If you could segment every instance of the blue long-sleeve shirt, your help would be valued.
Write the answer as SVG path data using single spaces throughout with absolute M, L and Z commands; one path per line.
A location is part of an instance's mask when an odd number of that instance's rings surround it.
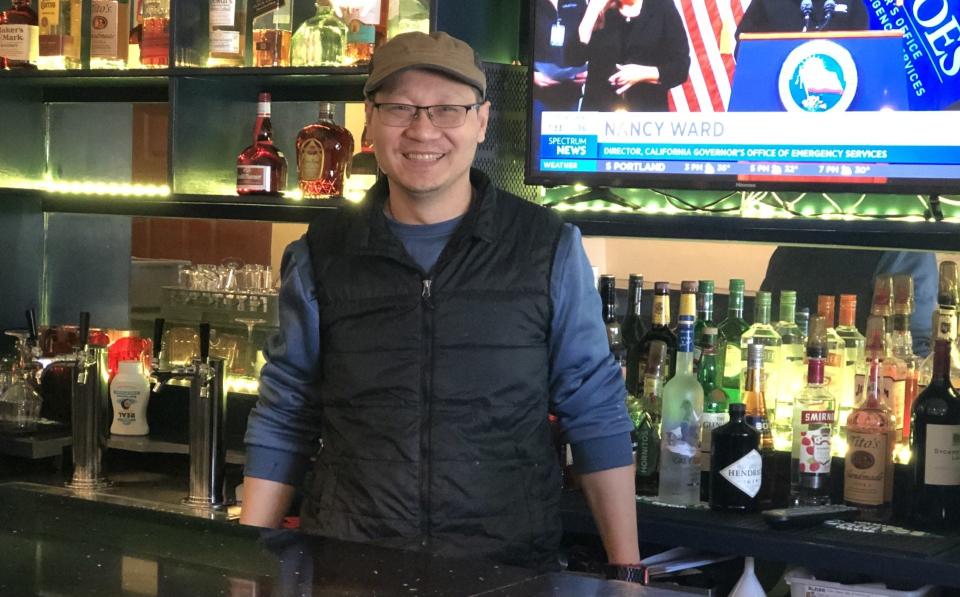
M 600 313 L 600 298 L 594 286 L 592 269 L 584 251 L 578 228 L 565 224 L 558 246 L 551 277 L 551 296 L 554 306 L 549 342 L 551 407 L 572 447 L 575 468 L 583 474 L 628 465 L 632 460 L 629 432 L 632 427 L 624 407 L 625 390 L 620 370 L 610 355 Z M 245 441 L 248 449 L 245 475 L 298 486 L 318 445 L 321 415 L 319 385 L 321 344 L 318 305 L 307 243 L 303 237 L 286 248 L 282 263 L 279 302 L 279 332 L 268 340 L 265 350 L 266 363 L 261 372 L 259 402 L 250 415 Z M 459 219 L 430 225 L 406 225 L 388 219 L 391 229 L 410 255 L 425 271 L 429 271 L 459 223 Z

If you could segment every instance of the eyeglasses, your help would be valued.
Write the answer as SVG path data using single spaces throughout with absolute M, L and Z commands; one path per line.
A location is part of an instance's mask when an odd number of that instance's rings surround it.
M 426 112 L 429 119 L 434 126 L 441 128 L 454 128 L 464 125 L 467 113 L 472 109 L 476 108 L 481 104 L 455 105 L 443 105 L 421 106 L 399 103 L 373 103 L 374 107 L 379 110 L 383 124 L 388 126 L 401 127 L 409 126 L 422 110 Z

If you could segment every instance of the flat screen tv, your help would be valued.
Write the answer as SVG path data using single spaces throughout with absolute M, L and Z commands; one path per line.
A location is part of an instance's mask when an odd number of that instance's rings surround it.
M 931 193 L 960 193 L 960 0 L 532 0 L 527 183 L 549 186 L 579 183 L 594 187 L 630 187 Z

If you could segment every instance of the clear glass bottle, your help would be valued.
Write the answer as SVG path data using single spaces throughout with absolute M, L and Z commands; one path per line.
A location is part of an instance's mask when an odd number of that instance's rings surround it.
M 885 339 L 885 345 L 889 347 L 891 340 L 889 336 L 892 330 L 893 302 L 893 295 L 894 289 L 893 276 L 889 274 L 879 274 L 874 281 L 874 291 L 871 306 L 871 315 L 883 317 L 887 336 Z
M 655 282 L 652 309 L 652 324 L 640 341 L 640 352 L 638 362 L 644 364 L 648 362 L 649 348 L 652 341 L 659 340 L 665 343 L 667 347 L 666 364 L 664 379 L 668 380 L 673 376 L 676 366 L 675 354 L 677 349 L 677 336 L 670 328 L 670 294 L 668 282 Z M 641 370 L 640 375 L 644 375 Z
M 344 64 L 346 47 L 347 29 L 341 20 L 337 18 L 332 9 L 328 0 L 316 0 L 316 6 L 317 10 L 316 14 L 301 25 L 294 34 L 291 43 L 291 61 L 294 66 L 336 66 Z
M 954 388 L 960 387 L 960 347 L 956 346 L 957 339 L 955 329 L 948 325 L 945 329 L 938 323 L 946 312 L 952 312 L 956 318 L 958 302 L 958 268 L 956 262 L 950 261 L 940 262 L 939 271 L 938 310 L 933 313 L 933 329 L 934 340 L 947 337 L 952 328 L 954 335 L 950 340 L 954 346 L 950 353 L 950 377 Z M 918 374 L 918 396 L 929 383 L 933 375 L 933 351 L 920 363 Z
M 779 450 L 789 450 L 792 443 L 793 429 L 793 415 L 794 399 L 804 390 L 806 377 L 806 367 L 804 361 L 805 344 L 801 329 L 796 323 L 796 291 L 784 290 L 780 292 L 779 311 L 779 319 L 774 326 L 782 341 L 782 361 L 780 387 L 776 400 L 776 405 L 772 422 L 775 448 Z
M 387 37 L 391 38 L 402 33 L 417 31 L 429 34 L 430 28 L 430 0 L 390 0 Z
M 748 349 L 750 345 L 757 344 L 764 346 L 764 381 L 763 385 L 765 398 L 767 402 L 766 409 L 768 413 L 775 412 L 777 398 L 780 386 L 780 370 L 782 366 L 782 339 L 771 323 L 772 295 L 767 291 L 758 291 L 756 296 L 755 321 L 742 336 L 740 341 L 741 353 L 740 367 L 746 370 Z
M 909 442 L 910 415 L 913 402 L 917 395 L 919 360 L 913 352 L 913 341 L 910 325 L 914 307 L 914 296 L 913 277 L 908 274 L 896 274 L 894 278 L 894 297 L 893 330 L 890 336 L 891 341 L 883 368 L 884 384 L 883 389 L 885 398 L 897 419 L 898 441 L 902 446 Z
M 825 366 L 825 382 L 832 394 L 836 395 L 843 391 L 841 387 L 845 369 L 844 365 L 845 361 L 844 348 L 845 344 L 836 331 L 835 326 L 836 301 L 833 295 L 818 295 L 818 315 L 825 319 L 827 326 L 827 346 L 828 354 Z
M 749 326 L 743 318 L 745 283 L 743 279 L 731 279 L 729 283 L 728 316 L 719 324 L 720 340 L 724 347 L 723 354 L 723 388 L 731 402 L 738 402 L 740 394 L 741 375 L 743 371 L 742 365 L 741 342 L 742 334 L 748 330 Z
M 693 371 L 693 330 L 695 318 L 695 299 L 697 281 L 683 281 L 681 289 L 680 306 L 678 320 L 677 366 L 675 376 L 664 385 L 661 436 L 660 476 L 658 498 L 665 502 L 683 505 L 697 504 L 700 500 L 700 477 L 699 458 L 701 421 L 704 401 L 703 390 Z
M 321 101 L 317 122 L 305 126 L 298 134 L 296 142 L 299 187 L 304 197 L 313 198 L 343 196 L 344 182 L 353 152 L 354 144 L 352 134 L 334 121 L 334 104 Z
M 706 502 L 709 498 L 710 476 L 711 433 L 728 421 L 727 397 L 722 388 L 722 360 L 718 353 L 717 347 L 719 331 L 715 326 L 703 327 L 701 338 L 701 358 L 697 378 L 704 392 L 704 405 L 701 429 L 701 451 L 700 455 L 701 477 L 701 499 Z
M 132 69 L 136 69 L 141 68 L 140 53 L 140 46 L 142 41 L 143 29 L 143 0 L 137 0 L 134 15 L 134 25 L 131 29 L 128 38 L 127 68 Z
M 209 0 L 209 48 L 207 66 L 214 67 L 233 67 L 244 66 L 246 59 L 247 21 L 246 16 L 247 4 L 246 0 Z
M 381 0 L 349 0 L 339 2 L 340 16 L 347 28 L 347 35 L 345 53 L 345 63 L 349 65 L 357 65 L 368 64 L 371 60 L 378 37 L 382 37 L 382 33 L 378 36 L 379 31 L 385 32 L 385 24 L 381 28 Z
M 253 5 L 253 19 L 252 23 L 253 37 L 253 65 L 259 67 L 284 67 L 290 65 L 290 50 L 292 29 L 293 0 L 272 0 L 268 2 L 258 2 Z
M 656 340 L 651 343 L 642 384 L 642 391 L 639 403 L 639 412 L 637 417 L 631 415 L 634 422 L 633 441 L 635 446 L 636 462 L 635 487 L 637 495 L 657 495 L 659 482 L 660 436 L 664 379 L 668 353 L 668 348 L 664 342 Z M 628 412 L 637 412 L 628 408 Z
M 745 406 L 745 422 L 759 433 L 759 450 L 762 462 L 762 482 L 757 498 L 759 508 L 765 509 L 773 507 L 779 477 L 774 454 L 773 438 L 767 413 L 764 382 L 767 378 L 764 374 L 766 346 L 755 343 L 747 347 L 748 360 L 744 375 L 744 387 L 740 397 Z
M 834 394 L 837 405 L 837 420 L 842 422 L 846 420 L 858 400 L 857 377 L 862 378 L 865 355 L 865 338 L 856 327 L 857 295 L 845 294 L 840 296 L 840 307 L 839 324 L 836 328 L 836 333 L 842 340 L 844 369 L 839 391 Z
M 795 321 L 800 331 L 802 343 L 805 344 L 808 336 L 809 330 L 810 312 L 809 308 L 804 307 L 796 310 Z
M 258 113 L 253 135 L 254 139 L 253 143 L 242 151 L 237 158 L 237 191 L 239 195 L 257 194 L 280 195 L 286 188 L 287 163 L 285 157 L 272 142 L 271 103 L 271 93 L 259 93 L 258 98 Z
M 44 70 L 77 69 L 81 67 L 81 23 L 82 9 L 80 0 L 42 0 L 39 4 L 39 55 L 37 61 L 38 68 Z
M 702 342 L 702 338 L 705 328 L 710 327 L 717 327 L 713 320 L 713 312 L 715 285 L 713 280 L 701 280 L 698 282 L 697 303 L 697 318 L 694 329 L 694 372 L 698 371 L 699 364 L 703 347 Z
M 36 69 L 39 53 L 39 21 L 37 13 L 31 7 L 30 0 L 12 0 L 12 7 L 0 12 L 0 70 L 11 69 Z
M 165 68 L 169 66 L 170 37 L 170 0 L 144 0 L 143 7 L 143 27 L 140 48 L 140 65 L 145 68 Z
M 937 531 L 947 528 L 956 528 L 960 522 L 960 467 L 957 462 L 960 457 L 960 399 L 951 381 L 950 355 L 957 322 L 955 310 L 941 309 L 936 328 L 947 332 L 936 336 L 933 353 L 934 359 L 932 376 L 929 384 L 919 395 L 913 405 L 910 444 L 912 455 L 911 466 L 912 480 L 910 518 L 912 523 L 920 528 Z
M 629 393 L 640 394 L 642 377 L 640 360 L 641 356 L 640 345 L 646 330 L 642 317 L 643 276 L 639 274 L 629 274 L 627 309 L 623 323 L 623 336 L 627 352 L 626 375 L 626 385 Z
M 90 69 L 126 69 L 129 40 L 130 6 L 128 0 L 91 0 L 91 11 L 89 36 L 90 40 Z
M 884 317 L 871 315 L 867 323 L 865 368 L 866 378 L 863 397 L 846 421 L 848 447 L 846 452 L 844 472 L 844 502 L 860 508 L 863 518 L 873 520 L 882 520 L 889 517 L 893 490 L 893 454 L 896 443 L 896 420 L 882 396 L 882 378 L 881 371 L 884 347 L 885 326 Z
M 830 503 L 830 478 L 832 454 L 831 448 L 836 412 L 835 399 L 825 383 L 824 372 L 827 355 L 827 323 L 821 316 L 814 316 L 811 320 L 809 339 L 806 346 L 807 364 L 806 386 L 797 396 L 794 402 L 792 439 L 791 494 L 794 503 L 801 505 L 818 505 Z

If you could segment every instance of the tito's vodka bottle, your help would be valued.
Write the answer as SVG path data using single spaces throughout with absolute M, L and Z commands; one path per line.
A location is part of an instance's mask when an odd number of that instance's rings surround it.
M 126 67 L 129 41 L 130 7 L 128 0 L 92 0 L 89 35 L 90 39 L 90 69 L 120 69 Z
M 718 328 L 724 349 L 721 354 L 723 361 L 723 388 L 729 399 L 733 402 L 739 401 L 742 369 L 741 358 L 741 335 L 748 330 L 749 326 L 743 318 L 745 281 L 741 279 L 731 279 L 729 283 L 728 316 L 719 324 Z
M 791 491 L 794 502 L 801 505 L 819 505 L 829 503 L 831 458 L 831 444 L 835 419 L 835 400 L 825 384 L 824 371 L 827 354 L 826 321 L 821 316 L 814 316 L 811 320 L 806 352 L 808 358 L 807 385 L 795 399 L 792 419 L 793 425 Z
M 12 7 L 0 13 L 0 70 L 7 69 L 36 69 L 39 50 L 38 46 L 39 42 L 38 17 L 36 12 L 30 7 L 30 0 L 13 0 Z
M 703 407 L 703 390 L 693 371 L 693 331 L 695 316 L 695 295 L 698 282 L 685 280 L 682 284 L 678 322 L 677 366 L 675 375 L 664 387 L 661 451 L 661 465 L 658 496 L 661 501 L 684 505 L 697 504 L 700 499 L 700 471 L 699 464 L 700 430 Z
M 882 397 L 882 379 L 881 372 L 885 331 L 883 316 L 871 316 L 867 322 L 865 395 L 863 399 L 851 413 L 847 421 L 847 449 L 844 471 L 844 501 L 848 504 L 859 507 L 866 518 L 880 520 L 889 516 L 892 497 L 893 479 L 893 453 L 896 442 L 896 419 Z
M 261 92 L 258 97 L 258 113 L 254 131 L 254 142 L 240 153 L 237 159 L 237 191 L 239 195 L 256 194 L 280 195 L 286 188 L 287 160 L 272 141 L 271 106 L 271 94 Z
M 353 153 L 354 142 L 351 133 L 334 122 L 334 105 L 323 101 L 319 108 L 318 122 L 305 126 L 298 134 L 296 144 L 299 186 L 304 197 L 321 197 L 342 196 L 346 172 Z

